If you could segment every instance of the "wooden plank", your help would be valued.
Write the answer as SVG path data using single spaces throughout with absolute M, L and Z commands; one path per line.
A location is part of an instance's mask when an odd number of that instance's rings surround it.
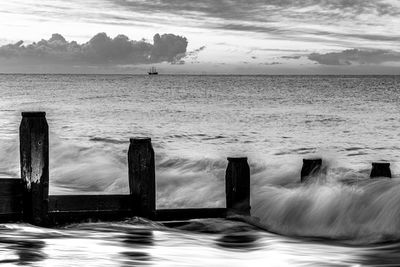
M 44 112 L 22 112 L 22 118 L 19 129 L 20 145 L 20 156 L 21 178 L 23 185 L 23 213 L 24 221 L 36 225 L 43 226 L 47 225 L 48 202 L 49 190 L 49 135 L 48 124 Z
M 0 196 L 9 196 L 22 195 L 22 181 L 21 179 L 9 178 L 0 178 Z
M 18 212 L 20 213 L 12 213 L 4 214 L 0 214 L 0 223 L 21 222 L 19 221 L 22 221 L 22 212 Z
M 156 210 L 154 219 L 157 221 L 163 221 L 184 220 L 194 219 L 209 218 L 226 218 L 227 208 L 200 208 L 198 209 L 160 209 Z
M 0 196 L 0 214 L 20 213 L 22 213 L 22 196 L 20 195 L 16 195 L 14 196 Z
M 131 200 L 130 195 L 50 195 L 49 198 L 49 211 L 122 211 L 126 211 L 131 210 L 130 205 Z
M 238 213 L 245 215 L 250 215 L 250 169 L 247 161 L 247 157 L 228 157 L 228 165 L 226 171 L 225 181 L 226 185 L 226 207 L 233 212 Z
M 310 178 L 310 177 L 318 175 L 322 171 L 322 159 L 320 158 L 315 158 L 311 159 L 303 159 L 303 165 L 301 171 L 301 182 L 307 182 Z
M 379 178 L 377 177 L 384 178 L 392 178 L 392 176 L 390 168 L 390 163 L 388 162 L 373 162 L 372 165 L 371 173 L 370 174 L 370 178 Z
M 22 220 L 22 184 L 21 179 L 17 178 L 0 178 L 0 223 L 14 222 Z
M 154 151 L 151 142 L 151 138 L 130 138 L 130 145 L 128 151 L 128 165 L 129 181 L 130 193 L 132 196 L 132 202 L 131 207 L 136 210 L 139 216 L 150 218 L 153 216 L 156 207 L 155 166 Z
M 55 225 L 60 225 L 70 223 L 94 222 L 99 221 L 120 221 L 127 218 L 132 217 L 132 211 L 128 210 L 117 210 L 111 211 L 113 210 L 103 211 L 95 211 L 52 211 L 48 213 L 50 224 Z

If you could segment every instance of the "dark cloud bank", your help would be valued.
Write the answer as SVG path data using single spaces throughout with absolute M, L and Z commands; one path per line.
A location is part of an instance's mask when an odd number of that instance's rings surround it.
M 112 39 L 104 33 L 99 33 L 85 43 L 79 44 L 75 41 L 67 41 L 61 34 L 53 34 L 49 40 L 42 40 L 36 43 L 25 45 L 20 41 L 14 44 L 8 44 L 0 47 L 0 58 L 6 59 L 19 62 L 26 64 L 57 64 L 96 65 L 124 65 L 145 64 L 165 62 L 174 63 L 181 62 L 186 55 L 186 51 L 188 43 L 186 38 L 172 34 L 154 35 L 152 44 L 144 40 L 137 41 L 131 40 L 126 35 L 119 35 Z
M 400 62 L 400 52 L 390 50 L 376 49 L 349 49 L 339 52 L 334 52 L 322 54 L 318 53 L 313 53 L 308 55 L 308 59 L 324 65 L 348 65 L 361 64 L 359 65 L 368 64 L 379 64 L 387 62 Z

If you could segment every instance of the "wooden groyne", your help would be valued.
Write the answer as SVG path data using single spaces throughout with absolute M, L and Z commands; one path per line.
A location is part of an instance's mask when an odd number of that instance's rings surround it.
M 321 158 L 313 158 L 311 159 L 303 159 L 303 163 L 301 171 L 301 183 L 306 182 L 314 176 L 326 175 L 327 170 L 326 166 L 323 166 L 323 162 Z M 390 167 L 390 162 L 373 162 L 370 174 L 370 178 L 392 178 Z
M 22 112 L 22 118 L 19 131 L 20 145 L 20 156 L 21 178 L 8 179 L 0 179 L 0 223 L 21 221 L 41 226 L 47 226 L 75 222 L 106 220 L 119 220 L 135 216 L 140 216 L 154 220 L 163 221 L 185 220 L 199 218 L 226 218 L 230 213 L 246 215 L 250 215 L 250 170 L 247 159 L 243 157 L 233 158 L 229 156 L 225 178 L 226 207 L 220 208 L 172 209 L 156 209 L 156 191 L 155 158 L 150 138 L 131 138 L 128 153 L 128 164 L 129 194 L 99 195 L 49 195 L 49 132 L 45 112 Z M 301 182 L 305 182 L 310 177 L 326 171 L 322 166 L 322 159 L 304 159 L 301 174 Z M 380 177 L 391 177 L 389 163 L 373 163 L 371 178 Z
M 135 216 L 139 216 L 155 220 L 184 220 L 196 218 L 225 218 L 230 211 L 244 214 L 250 214 L 250 173 L 247 158 L 228 158 L 228 166 L 226 176 L 226 182 L 227 208 L 173 209 L 156 209 L 156 184 L 154 154 L 150 138 L 131 138 L 128 153 L 128 160 L 129 194 L 99 195 L 49 195 L 49 132 L 45 112 L 22 112 L 22 118 L 20 126 L 20 156 L 21 178 L 8 179 L 0 179 L 0 223 L 21 221 L 41 226 L 47 226 L 75 222 L 105 220 L 119 220 Z

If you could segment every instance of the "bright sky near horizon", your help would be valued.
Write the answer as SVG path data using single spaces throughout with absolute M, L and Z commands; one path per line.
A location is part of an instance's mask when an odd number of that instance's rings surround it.
M 253 0 L 243 1 L 213 0 L 156 0 L 152 1 L 134 0 L 89 0 L 85 1 L 71 0 L 10 0 L 0 3 L 0 72 L 112 73 L 144 73 L 149 66 L 157 66 L 164 73 L 263 74 L 400 74 L 400 0 Z M 153 38 L 158 33 L 160 38 Z

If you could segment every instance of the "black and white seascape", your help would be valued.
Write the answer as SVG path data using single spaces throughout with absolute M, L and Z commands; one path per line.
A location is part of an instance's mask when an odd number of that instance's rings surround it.
M 31 266 L 400 266 L 400 35 L 396 25 L 400 24 L 400 1 L 352 1 L 135 1 L 33 1 L 15 0 L 0 3 L 0 178 L 0 263 L 6 266 L 26 265 Z M 27 202 L 35 197 L 35 191 L 30 191 L 31 181 L 19 189 L 7 185 L 11 178 L 32 179 L 36 169 L 44 170 L 40 157 L 32 152 L 32 168 L 24 169 L 23 128 L 21 122 L 37 115 L 44 110 L 49 132 L 49 194 L 42 198 L 50 217 L 61 210 L 61 198 L 66 195 L 88 200 L 75 207 L 97 207 L 69 214 L 69 223 L 56 223 L 47 217 L 44 224 L 27 218 Z M 136 206 L 129 207 L 129 216 L 113 219 L 99 216 L 104 210 L 92 210 L 115 205 L 103 202 L 115 195 L 130 196 L 130 172 L 127 153 L 131 153 L 133 138 L 149 137 L 154 150 L 156 210 L 179 209 L 166 221 L 144 213 L 135 213 Z M 226 182 L 228 159 L 247 159 L 250 176 L 250 214 L 235 206 L 227 216 L 214 216 L 189 220 L 177 219 L 189 209 L 228 207 L 226 195 L 241 189 L 229 189 Z M 307 171 L 308 159 L 321 164 L 314 165 Z M 118 205 L 131 205 L 122 197 Z M 94 201 L 93 195 L 109 195 Z M 40 208 L 32 206 L 33 218 Z

